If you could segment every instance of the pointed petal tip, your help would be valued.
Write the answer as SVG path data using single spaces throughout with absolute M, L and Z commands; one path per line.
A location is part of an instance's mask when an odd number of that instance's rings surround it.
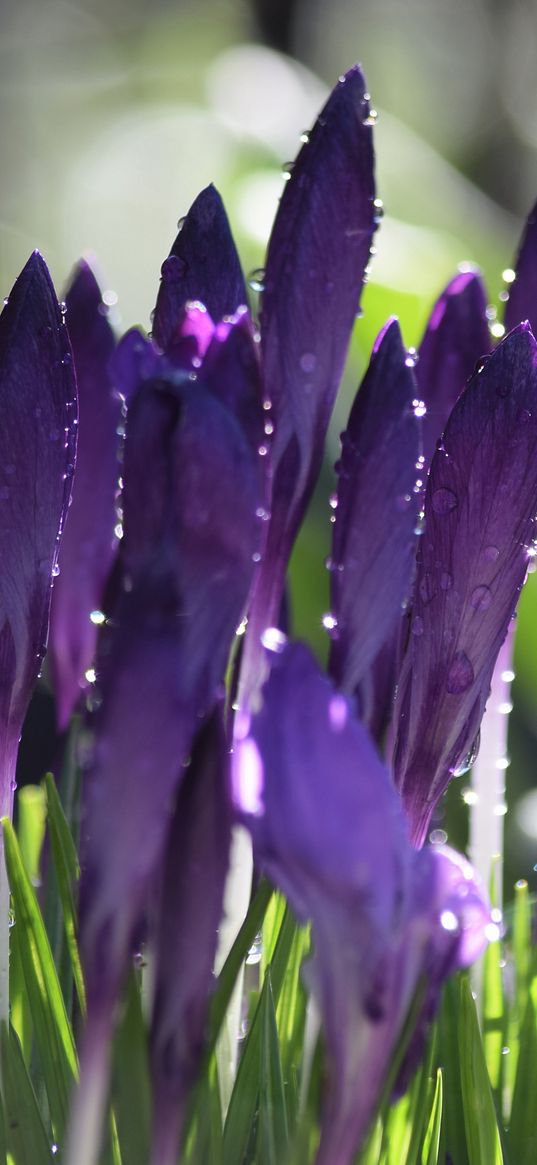
M 403 340 L 399 320 L 397 316 L 390 316 L 376 337 L 373 347 L 373 353 L 377 353 L 381 347 L 388 345 L 394 350 L 403 348 Z

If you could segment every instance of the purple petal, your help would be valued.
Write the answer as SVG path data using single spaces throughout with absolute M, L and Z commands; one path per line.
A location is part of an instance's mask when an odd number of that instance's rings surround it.
M 419 505 L 416 483 L 416 465 L 419 452 L 419 410 L 416 416 L 416 387 L 412 368 L 407 365 L 398 322 L 392 319 L 378 337 L 367 372 L 354 403 L 342 443 L 331 557 L 331 611 L 336 622 L 331 646 L 329 671 L 338 685 L 350 693 L 365 682 L 372 689 L 371 667 L 386 643 L 392 645 L 401 621 L 401 605 L 409 592 L 415 552 L 415 527 Z M 364 703 L 362 691 L 361 709 L 367 721 L 374 710 Z
M 7 762 L 2 777 L 2 812 L 9 813 L 12 800 L 10 784 L 22 724 L 46 646 L 52 578 L 56 571 L 59 538 L 68 505 L 75 457 L 77 408 L 76 389 L 69 337 L 46 265 L 38 252 L 33 253 L 18 279 L 0 317 L 0 404 L 3 418 L 0 436 L 0 549 L 2 564 L 0 579 L 0 654 L 3 660 L 0 732 Z
M 239 260 L 222 201 L 214 186 L 210 185 L 198 195 L 182 224 L 169 256 L 162 265 L 161 280 L 153 322 L 153 338 L 164 352 L 172 342 L 181 313 L 189 301 L 201 301 L 215 322 L 235 313 L 241 305 L 247 304 L 248 298 Z
M 452 776 L 460 770 L 474 743 L 489 692 L 494 663 L 509 626 L 526 572 L 537 504 L 537 345 L 527 327 L 518 327 L 498 347 L 475 376 L 453 410 L 442 441 L 432 461 L 425 502 L 425 531 L 421 541 L 411 629 L 398 686 L 398 732 L 395 749 L 395 775 L 411 822 L 415 844 L 423 843 L 432 811 Z
M 60 574 L 55 584 L 51 612 L 50 648 L 59 727 L 64 730 L 80 697 L 85 674 L 95 656 L 97 628 L 90 618 L 91 613 L 99 610 L 117 546 L 114 530 L 117 522 L 115 503 L 118 475 L 118 427 L 120 420 L 120 401 L 113 391 L 108 366 L 115 344 L 98 285 L 89 266 L 82 261 L 76 270 L 66 296 L 67 322 L 75 362 L 79 400 L 79 437 L 72 500 L 67 517 L 59 558 Z
M 213 972 L 231 837 L 231 816 L 228 785 L 228 756 L 222 721 L 222 711 L 218 709 L 199 737 L 189 767 L 178 796 L 168 836 L 155 948 L 155 998 L 151 1030 L 152 1079 L 154 1092 L 153 1160 L 176 1161 L 186 1099 L 195 1079 L 201 1056 L 208 1003 L 214 979 Z
M 272 512 L 266 558 L 251 620 L 252 637 L 277 620 L 289 554 L 320 470 L 325 436 L 355 320 L 375 226 L 373 155 L 370 112 L 363 75 L 357 66 L 339 81 L 299 154 L 282 197 L 269 244 L 261 317 L 262 345 L 266 394 L 272 403 L 271 432 L 274 427 Z
M 220 693 L 232 641 L 247 601 L 260 534 L 257 456 L 228 410 L 197 383 L 182 387 L 160 381 L 144 385 L 133 398 L 128 416 L 125 451 L 124 533 L 121 554 L 125 586 L 103 645 L 98 676 L 100 703 L 93 726 L 94 740 L 87 762 L 81 915 L 81 945 L 89 998 L 116 994 L 135 927 L 144 908 L 149 887 L 162 854 L 171 802 L 200 719 L 210 711 Z
M 110 366 L 111 379 L 118 393 L 128 405 L 134 394 L 143 381 L 153 379 L 159 376 L 163 367 L 163 358 L 149 339 L 138 328 L 132 328 L 126 332 L 119 342 L 111 359 Z
M 505 308 L 505 325 L 507 330 L 511 330 L 521 322 L 528 320 L 534 333 L 537 329 L 537 206 L 534 206 L 527 219 L 520 243 L 518 252 L 514 266 L 516 277 L 513 283 L 509 285 L 509 296 Z
M 428 469 L 438 441 L 444 430 L 452 409 L 481 357 L 491 350 L 491 342 L 486 313 L 486 293 L 480 274 L 475 271 L 461 271 L 453 278 L 435 304 L 419 349 L 419 359 L 415 371 L 419 392 L 426 406 L 423 428 L 424 475 Z
M 271 879 L 285 893 L 301 921 L 311 920 L 315 957 L 309 969 L 309 981 L 321 1008 L 327 1055 L 327 1081 L 317 1165 L 349 1165 L 367 1133 L 414 993 L 424 978 L 427 985 L 426 1004 L 416 1032 L 415 1053 L 436 1004 L 442 979 L 457 966 L 465 965 L 485 940 L 491 913 L 457 857 L 413 850 L 408 840 L 397 793 L 362 724 L 353 719 L 349 702 L 325 680 L 307 649 L 294 644 L 277 656 L 256 717 L 240 714 L 232 768 L 234 799 L 253 837 L 256 857 Z

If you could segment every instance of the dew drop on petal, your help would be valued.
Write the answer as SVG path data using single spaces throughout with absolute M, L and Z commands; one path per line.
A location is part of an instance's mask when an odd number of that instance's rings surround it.
M 440 487 L 433 492 L 432 499 L 432 504 L 434 511 L 438 514 L 445 514 L 450 512 L 456 508 L 458 504 L 458 500 L 454 491 L 446 487 Z
M 484 557 L 487 561 L 492 562 L 496 562 L 500 554 L 499 548 L 493 545 L 489 545 L 483 550 Z
M 424 630 L 423 621 L 420 616 L 415 616 L 412 622 L 412 634 L 418 637 L 422 635 Z
M 452 587 L 453 583 L 453 577 L 450 572 L 445 571 L 441 573 L 440 580 L 440 586 L 442 590 L 447 591 Z
M 475 587 L 470 598 L 470 604 L 474 609 L 483 611 L 488 609 L 492 602 L 492 593 L 489 587 L 485 585 L 480 585 Z
M 448 693 L 453 694 L 460 694 L 466 691 L 470 687 L 474 680 L 474 671 L 471 663 L 464 651 L 459 651 L 455 655 L 449 667 L 446 684 Z
M 310 352 L 306 352 L 301 355 L 299 362 L 301 370 L 306 373 L 311 373 L 315 370 L 316 364 L 316 356 Z
M 283 651 L 287 643 L 287 638 L 283 632 L 279 629 L 274 627 L 269 627 L 261 634 L 261 643 L 266 650 L 279 654 Z

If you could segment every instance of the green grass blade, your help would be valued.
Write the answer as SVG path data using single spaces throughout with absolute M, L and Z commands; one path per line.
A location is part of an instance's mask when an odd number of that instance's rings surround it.
M 54 867 L 63 917 L 64 931 L 72 969 L 74 983 L 80 1008 L 84 1015 L 86 1007 L 85 990 L 76 934 L 76 911 L 74 889 L 79 876 L 79 865 L 75 845 L 57 791 L 53 775 L 47 772 L 44 781 L 48 813 L 48 823 Z
M 145 1165 L 149 1159 L 150 1131 L 150 1086 L 146 1028 L 142 1012 L 140 993 L 134 970 L 130 975 L 127 987 L 124 1013 L 117 1032 L 114 1046 L 112 1076 L 112 1100 L 123 1160 L 130 1165 Z
M 223 1124 L 220 1103 L 220 1090 L 216 1057 L 213 1056 L 207 1073 L 196 1089 L 194 1099 L 195 1104 L 194 1108 L 195 1116 L 184 1153 L 181 1159 L 183 1165 L 221 1165 L 223 1153 Z
M 488 946 L 483 957 L 482 1014 L 483 1043 L 486 1063 L 491 1085 L 494 1091 L 497 1105 L 501 1108 L 501 1091 L 503 1064 L 502 1050 L 505 1036 L 505 1021 L 502 971 L 501 967 L 502 951 L 500 941 L 495 941 Z
M 77 1072 L 76 1051 L 45 928 L 34 891 L 23 864 L 15 833 L 7 818 L 2 820 L 4 836 L 5 856 L 16 920 L 11 940 L 16 942 L 23 971 L 32 1017 L 40 1067 L 45 1084 L 55 1137 L 61 1143 L 67 1121 L 70 1095 Z
M 24 1060 L 19 1040 L 13 1028 L 8 1029 L 5 1023 L 0 1026 L 0 1035 L 5 1135 L 7 1139 L 7 1148 L 13 1165 L 49 1165 L 53 1159 L 50 1144 Z M 6 1146 L 2 1145 L 2 1159 L 6 1161 Z
M 438 1165 L 439 1161 L 443 1107 L 443 1093 L 442 1070 L 438 1068 L 430 1117 L 425 1135 L 421 1161 L 422 1165 Z
M 251 902 L 248 913 L 219 975 L 211 1006 L 210 1021 L 209 1053 L 213 1051 L 226 1013 L 241 966 L 262 925 L 264 916 L 273 893 L 273 889 L 264 879 L 260 884 Z
M 257 1165 L 281 1165 L 288 1147 L 288 1127 L 285 1092 L 271 979 L 270 969 L 268 967 L 259 1004 L 261 1033 L 260 1050 L 260 1097 L 257 1140 Z
M 19 790 L 17 798 L 17 833 L 22 859 L 32 884 L 36 886 L 39 881 L 40 860 L 45 831 L 46 810 L 44 794 L 40 786 L 28 785 Z
M 453 1162 L 457 1165 L 469 1165 L 463 1110 L 459 1056 L 458 1035 L 460 1024 L 460 1006 L 459 984 L 457 978 L 452 978 L 445 984 L 438 1026 L 439 1046 L 439 1062 L 443 1065 L 444 1079 L 444 1106 L 446 1145 Z
M 262 1009 L 261 1002 L 266 989 L 264 984 L 245 1043 L 237 1073 L 224 1128 L 223 1165 L 240 1165 L 246 1158 L 254 1131 L 259 1099 L 262 1034 Z M 278 1002 L 297 924 L 287 908 L 276 946 L 271 971 L 271 980 L 275 1007 Z
M 467 976 L 460 976 L 460 1005 L 458 1035 L 463 1110 L 469 1161 L 471 1165 L 503 1165 L 503 1155 L 496 1115 L 475 1006 Z
M 535 1165 L 537 1158 L 537 983 L 534 983 L 527 998 L 526 1011 L 521 1031 L 517 1070 L 514 1089 L 509 1131 L 507 1141 L 512 1161 L 519 1165 Z

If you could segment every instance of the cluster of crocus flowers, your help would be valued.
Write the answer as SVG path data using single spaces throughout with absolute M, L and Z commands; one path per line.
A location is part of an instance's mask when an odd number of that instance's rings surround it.
M 524 580 L 537 508 L 537 345 L 524 318 L 535 270 L 531 224 L 523 242 L 506 318 L 511 331 L 492 353 L 484 292 L 476 272 L 459 273 L 434 308 L 416 364 L 392 319 L 378 338 L 343 437 L 333 509 L 329 678 L 305 647 L 287 640 L 279 626 L 288 560 L 315 485 L 380 211 L 374 184 L 371 110 L 360 69 L 341 78 L 300 151 L 281 200 L 268 248 L 258 333 L 249 315 L 244 280 L 221 200 L 212 187 L 196 199 L 164 264 L 150 339 L 133 330 L 116 345 L 92 274 L 82 264 L 66 298 L 80 400 L 79 458 L 53 599 L 50 651 L 60 727 L 66 727 L 88 675 L 95 678 L 84 740 L 80 945 L 86 983 L 87 1013 L 67 1161 L 90 1165 L 96 1159 L 117 1004 L 133 953 L 144 940 L 153 949 L 150 1042 L 153 1089 L 153 1165 L 173 1165 L 183 1127 L 186 1101 L 200 1062 L 234 814 L 251 832 L 255 860 L 312 930 L 314 949 L 308 980 L 324 1026 L 328 1074 L 317 1165 L 348 1165 L 365 1137 L 411 1003 L 421 990 L 415 1030 L 398 1084 L 409 1077 L 446 975 L 473 962 L 498 928 L 469 864 L 449 850 L 423 847 L 434 806 L 473 750 L 496 662 Z M 13 525 L 22 530 L 3 559 L 2 699 L 6 790 L 11 787 L 18 735 L 43 648 L 50 594 L 72 475 L 75 386 L 67 332 L 41 260 L 33 257 L 15 287 L 0 329 L 6 417 L 5 490 Z

